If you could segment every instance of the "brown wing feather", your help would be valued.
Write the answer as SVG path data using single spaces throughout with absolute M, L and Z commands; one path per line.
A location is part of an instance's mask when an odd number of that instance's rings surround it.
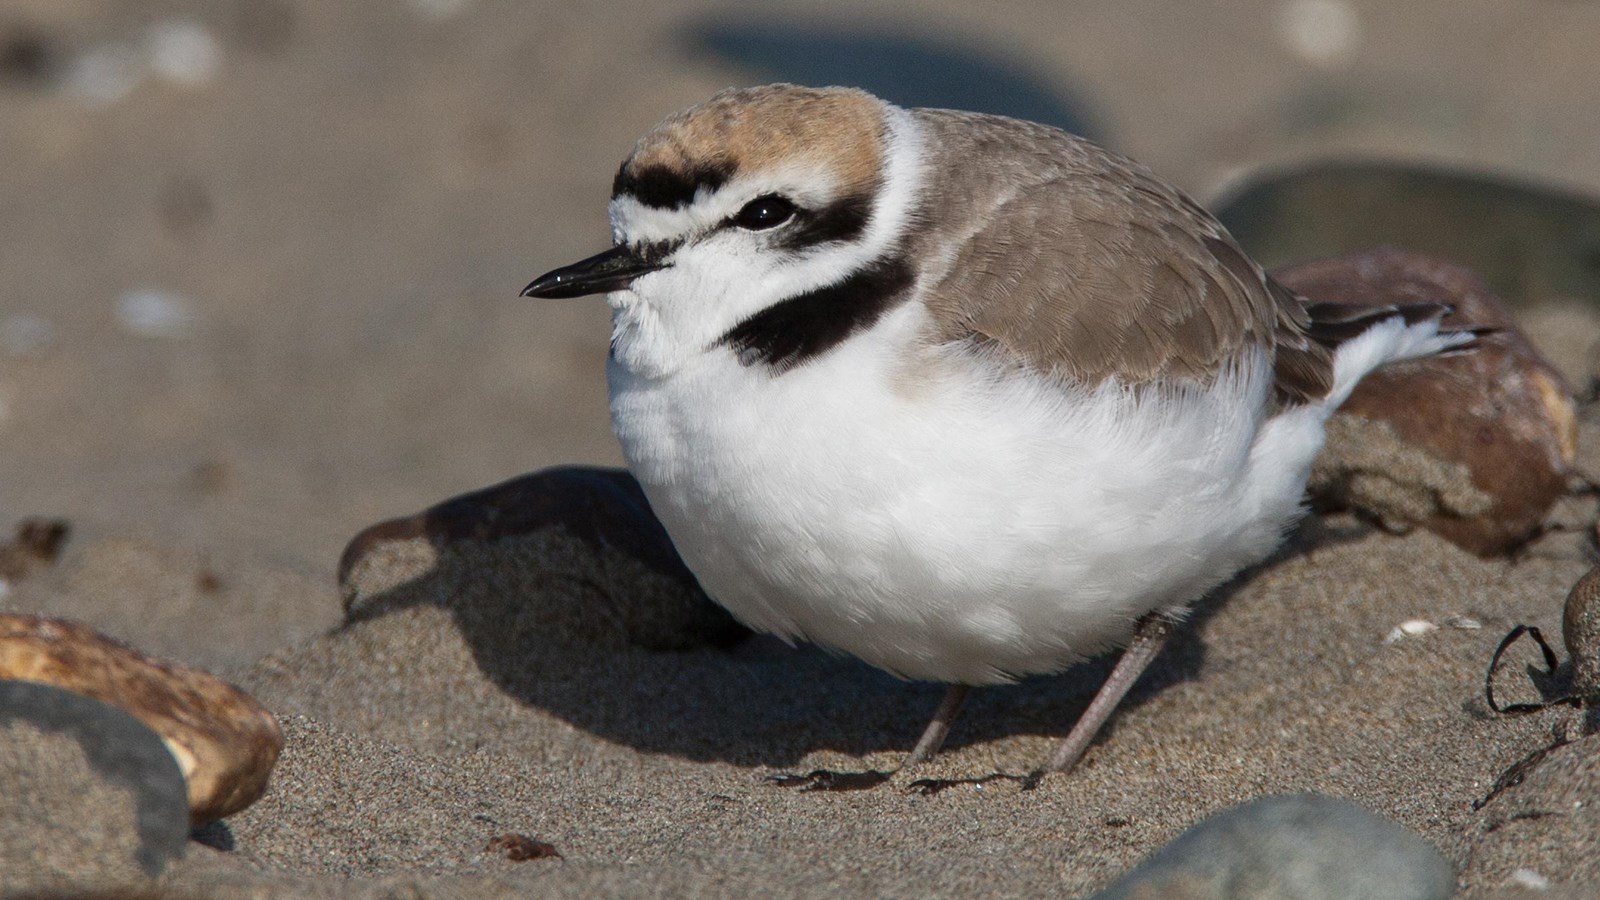
M 947 245 L 953 254 L 942 276 L 926 296 L 941 340 L 974 339 L 1028 367 L 1094 384 L 1112 376 L 1134 384 L 1166 378 L 1209 378 L 1240 358 L 1247 349 L 1264 341 L 1274 356 L 1278 401 L 1297 404 L 1324 395 L 1331 384 L 1331 351 L 1308 334 L 1312 322 L 1302 299 L 1270 279 L 1196 203 L 1131 162 L 1071 136 L 1030 126 L 1016 127 L 1009 143 L 991 136 L 980 152 L 988 153 L 998 200 L 982 214 L 981 198 L 966 197 L 965 222 L 981 215 L 981 226 Z M 1008 168 L 993 159 L 1008 150 L 1028 163 Z M 1005 128 L 1007 120 L 987 120 L 984 129 Z

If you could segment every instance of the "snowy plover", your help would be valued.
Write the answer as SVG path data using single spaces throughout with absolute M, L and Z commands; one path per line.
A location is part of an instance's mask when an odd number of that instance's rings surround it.
M 608 373 L 613 423 L 631 468 L 678 549 L 709 595 L 754 629 L 842 650 L 898 675 L 952 685 L 907 764 L 937 753 L 968 688 L 1055 671 L 1121 644 L 1128 648 L 1087 711 L 1040 772 L 1070 769 L 1192 601 L 1270 553 L 1302 511 L 1303 490 L 1329 416 L 1364 375 L 1385 363 L 1463 348 L 1474 334 L 1440 330 L 1444 306 L 1429 304 L 1375 310 L 1311 304 L 1273 282 L 1206 211 L 1135 163 L 1054 128 L 990 115 L 897 107 L 857 90 L 774 86 L 727 91 L 667 119 L 640 140 L 617 174 L 609 209 L 615 247 L 533 281 L 523 295 L 556 298 L 607 292 L 614 327 Z

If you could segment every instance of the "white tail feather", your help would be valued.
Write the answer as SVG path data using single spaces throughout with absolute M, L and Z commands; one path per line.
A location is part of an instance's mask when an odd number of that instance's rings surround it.
M 1330 412 L 1344 403 L 1362 378 L 1379 368 L 1390 363 L 1433 356 L 1472 342 L 1477 335 L 1471 331 L 1441 331 L 1439 319 L 1435 318 L 1409 325 L 1398 315 L 1375 324 L 1356 337 L 1340 345 L 1335 355 L 1333 386 L 1322 402 L 1323 407 Z

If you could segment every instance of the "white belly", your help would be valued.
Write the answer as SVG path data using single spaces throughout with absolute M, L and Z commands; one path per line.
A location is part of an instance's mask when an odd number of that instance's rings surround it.
M 947 352 L 929 373 L 913 374 L 892 350 L 916 324 L 910 304 L 825 356 L 781 375 L 739 365 L 730 352 L 710 352 L 666 378 L 645 379 L 614 363 L 610 370 L 613 422 L 630 465 L 685 561 L 711 596 L 752 628 L 839 649 L 905 677 L 983 685 L 1062 668 L 1125 640 L 1135 620 L 1150 610 L 1182 607 L 1271 550 L 1297 513 L 1306 473 L 1321 441 L 1322 415 L 1314 407 L 1261 423 L 1269 372 L 1264 364 L 1207 389 L 1141 399 L 1114 385 L 1075 394 L 1037 377 L 968 377 L 973 370 Z

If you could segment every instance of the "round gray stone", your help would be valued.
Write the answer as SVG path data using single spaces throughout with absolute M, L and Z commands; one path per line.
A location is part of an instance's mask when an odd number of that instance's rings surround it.
M 1397 824 L 1349 802 L 1311 794 L 1262 797 L 1205 819 L 1166 845 L 1094 898 L 1098 900 L 1157 898 L 1169 900 L 1442 900 L 1453 895 L 1456 881 L 1450 863 L 1424 839 Z

